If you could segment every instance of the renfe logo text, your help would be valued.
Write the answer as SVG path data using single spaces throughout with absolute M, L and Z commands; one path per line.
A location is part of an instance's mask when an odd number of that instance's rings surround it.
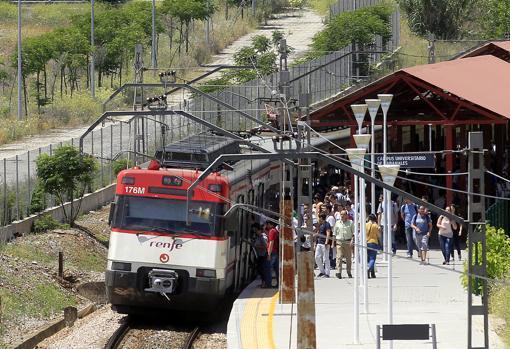
M 163 248 L 165 248 L 169 249 L 170 252 L 174 250 L 174 249 L 178 249 L 182 248 L 183 245 L 181 240 L 180 239 L 176 240 L 175 239 L 171 241 L 173 242 L 152 241 L 150 243 L 150 247 Z

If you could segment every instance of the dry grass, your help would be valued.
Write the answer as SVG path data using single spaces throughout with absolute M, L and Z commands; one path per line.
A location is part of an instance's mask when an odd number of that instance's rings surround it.
M 75 92 L 72 97 L 64 95 L 63 100 L 56 96 L 54 103 L 42 108 L 42 112 L 38 114 L 34 99 L 35 93 L 33 83 L 30 78 L 28 82 L 29 107 L 29 117 L 22 121 L 16 121 L 16 88 L 11 85 L 0 94 L 0 117 L 5 121 L 0 124 L 0 145 L 19 139 L 24 136 L 37 134 L 56 127 L 82 125 L 98 118 L 101 113 L 101 104 L 114 90 L 108 89 L 96 90 L 96 100 L 91 99 L 87 90 L 83 86 L 81 91 Z M 254 29 L 258 23 L 246 10 L 242 19 L 239 10 L 231 8 L 229 12 L 229 20 L 225 20 L 224 11 L 218 10 L 212 18 L 213 28 L 211 32 L 209 49 L 205 48 L 205 22 L 196 22 L 190 34 L 190 49 L 188 53 L 184 53 L 184 44 L 180 55 L 175 52 L 178 44 L 174 43 L 170 53 L 168 35 L 161 33 L 158 56 L 158 66 L 166 68 L 184 68 L 178 71 L 180 77 L 188 80 L 200 74 L 196 68 L 199 64 L 208 62 L 212 54 L 219 52 L 238 38 Z M 58 27 L 66 26 L 71 15 L 88 15 L 90 4 L 56 4 L 25 6 L 23 10 L 23 37 L 37 36 Z M 0 21 L 0 51 L 3 61 L 11 76 L 14 84 L 15 72 L 8 62 L 16 47 L 16 6 L 10 3 L 0 2 L 0 14 L 5 20 Z M 123 73 L 123 83 L 133 81 L 131 65 L 129 71 Z M 158 81 L 157 77 L 150 73 L 144 75 L 144 82 Z M 118 97 L 116 108 L 129 108 L 128 104 L 122 105 L 123 101 L 129 103 L 129 98 L 124 101 Z M 148 66 L 151 53 L 146 49 L 144 60 Z M 96 13 L 104 8 L 100 5 L 96 5 Z
M 337 2 L 337 0 L 309 0 L 309 5 L 322 16 L 325 16 L 329 14 L 330 6 Z

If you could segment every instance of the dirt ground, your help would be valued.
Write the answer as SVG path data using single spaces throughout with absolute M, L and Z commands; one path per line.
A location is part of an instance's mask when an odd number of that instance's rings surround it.
M 91 302 L 77 294 L 77 286 L 87 282 L 104 280 L 104 269 L 106 265 L 107 250 L 104 245 L 88 235 L 77 229 L 57 229 L 45 233 L 24 235 L 6 244 L 0 245 L 0 295 L 2 299 L 2 320 L 0 324 L 0 348 L 11 345 L 20 339 L 24 335 L 36 329 L 50 320 L 62 316 L 62 308 L 71 305 L 80 308 Z M 94 236 L 98 236 L 102 241 L 106 241 L 109 232 L 107 222 L 109 206 L 81 217 L 77 223 L 90 229 Z M 64 276 L 62 280 L 58 276 L 58 256 L 60 250 L 64 255 Z

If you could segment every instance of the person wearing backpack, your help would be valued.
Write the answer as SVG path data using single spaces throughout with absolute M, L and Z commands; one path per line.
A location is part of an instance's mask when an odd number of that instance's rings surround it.
M 418 208 L 416 204 L 412 203 L 410 199 L 405 198 L 403 204 L 400 209 L 401 217 L 404 222 L 405 228 L 405 234 L 407 245 L 407 257 L 412 258 L 414 249 L 415 251 L 416 249 L 418 256 L 420 255 L 420 251 L 419 251 L 415 242 L 415 237 L 414 230 L 411 226 L 411 221 L 418 211 Z
M 428 215 L 424 206 L 419 206 L 418 213 L 414 215 L 411 222 L 411 227 L 415 230 L 416 244 L 420 251 L 421 260 L 421 264 L 427 264 L 426 259 L 428 248 L 428 241 L 430 237 L 432 228 L 432 224 L 430 216 Z

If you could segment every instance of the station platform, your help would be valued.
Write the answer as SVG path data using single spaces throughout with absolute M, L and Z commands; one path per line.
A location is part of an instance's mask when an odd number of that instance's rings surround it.
M 436 324 L 437 348 L 444 349 L 459 349 L 467 347 L 467 293 L 461 285 L 461 275 L 452 270 L 463 270 L 463 261 L 456 261 L 447 266 L 442 265 L 443 258 L 440 251 L 430 251 L 429 265 L 420 265 L 419 260 L 406 258 L 404 251 L 399 251 L 393 259 L 393 324 Z M 354 296 L 353 291 L 354 279 L 346 278 L 345 268 L 343 272 L 343 279 L 338 279 L 334 276 L 336 271 L 332 269 L 330 278 L 315 278 L 316 339 L 318 348 L 376 348 L 376 325 L 388 324 L 387 281 L 387 263 L 382 261 L 379 254 L 377 264 L 377 279 L 368 279 L 368 313 L 364 313 L 364 306 L 360 303 L 359 332 L 360 344 L 354 344 L 354 319 L 353 314 Z M 277 289 L 259 289 L 260 280 L 256 280 L 244 290 L 233 306 L 227 329 L 228 349 L 296 349 L 297 314 L 297 304 L 279 304 Z M 393 348 L 432 348 L 432 341 L 393 341 Z M 482 344 L 483 322 L 475 317 L 475 332 L 473 345 Z M 492 330 L 490 336 L 490 348 L 502 349 L 506 347 Z M 389 342 L 382 342 L 381 348 L 388 348 Z

